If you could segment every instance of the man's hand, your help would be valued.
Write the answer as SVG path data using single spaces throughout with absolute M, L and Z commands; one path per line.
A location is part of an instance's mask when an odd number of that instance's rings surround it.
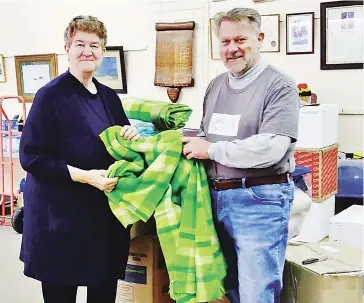
M 188 159 L 193 159 L 193 158 L 202 160 L 209 159 L 208 150 L 211 144 L 211 143 L 205 140 L 199 138 L 193 137 L 184 137 L 181 141 L 185 144 L 183 148 L 183 152 L 184 156 Z
M 125 125 L 124 127 L 123 125 L 120 135 L 125 138 L 124 139 L 128 140 L 132 140 L 132 141 L 136 140 L 141 137 L 136 128 L 130 125 Z

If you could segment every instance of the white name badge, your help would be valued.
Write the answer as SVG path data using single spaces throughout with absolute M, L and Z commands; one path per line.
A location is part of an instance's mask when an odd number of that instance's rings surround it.
M 219 135 L 224 136 L 237 136 L 238 132 L 241 115 L 233 115 L 225 114 L 213 113 L 210 123 L 208 133 L 211 134 Z

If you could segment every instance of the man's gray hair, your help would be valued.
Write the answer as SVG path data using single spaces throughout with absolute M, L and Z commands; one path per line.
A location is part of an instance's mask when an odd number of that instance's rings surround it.
M 227 21 L 238 22 L 245 20 L 249 20 L 257 34 L 261 33 L 261 15 L 255 9 L 247 8 L 235 8 L 227 12 L 221 12 L 217 14 L 214 18 L 215 22 L 215 32 L 217 36 L 219 31 L 219 30 L 223 21 Z

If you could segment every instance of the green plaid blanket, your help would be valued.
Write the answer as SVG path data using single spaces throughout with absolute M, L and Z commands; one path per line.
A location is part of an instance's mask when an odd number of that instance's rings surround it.
M 156 127 L 157 129 L 164 130 L 173 130 L 178 129 L 184 127 L 188 119 L 192 112 L 192 110 L 189 106 L 182 104 L 174 104 L 169 102 L 149 100 L 145 99 L 128 97 L 128 98 L 122 99 L 122 104 L 127 117 L 131 119 L 135 119 L 152 122 Z
M 140 220 L 147 221 L 154 213 L 157 231 L 170 279 L 170 296 L 178 303 L 185 303 L 206 302 L 221 298 L 225 292 L 222 281 L 226 274 L 226 266 L 213 223 L 209 189 L 205 172 L 201 163 L 195 160 L 188 160 L 182 156 L 182 136 L 180 132 L 173 130 L 164 131 L 154 136 L 131 141 L 123 139 L 119 134 L 121 126 L 113 126 L 104 131 L 100 136 L 109 153 L 117 160 L 108 170 L 108 177 L 120 177 L 115 190 L 107 194 L 112 211 L 125 227 Z

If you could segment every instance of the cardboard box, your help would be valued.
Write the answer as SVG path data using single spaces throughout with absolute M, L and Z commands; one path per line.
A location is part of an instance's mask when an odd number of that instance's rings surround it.
M 296 165 L 309 167 L 312 173 L 312 200 L 315 202 L 320 202 L 337 193 L 338 189 L 338 145 L 334 144 L 325 148 L 319 149 L 309 149 L 295 148 L 294 153 Z
M 318 242 L 320 241 L 329 235 L 330 225 L 330 219 L 334 216 L 335 210 L 335 196 L 331 196 L 331 197 L 320 203 L 311 203 L 310 209 L 305 217 L 304 217 L 299 234 L 291 239 L 290 242 Z
M 337 243 L 328 243 L 307 244 L 287 247 L 286 262 L 284 272 L 284 284 L 280 303 L 358 303 L 363 302 L 363 282 L 362 278 L 363 270 L 363 255 L 362 251 L 346 247 Z M 308 265 L 302 265 L 303 260 L 327 255 L 328 260 L 315 263 Z
M 125 279 L 118 281 L 118 285 L 116 303 L 171 303 L 176 301 L 171 299 L 168 293 L 169 291 L 169 278 L 164 259 L 159 242 L 158 237 L 153 235 L 151 236 L 144 236 L 133 239 L 130 247 Z
M 156 235 L 156 228 L 155 221 L 154 217 L 151 217 L 147 222 L 139 221 L 134 224 L 133 225 L 130 231 L 130 235 L 131 239 L 133 239 L 141 236 L 153 234 L 154 235 Z
M 363 249 L 363 243 L 364 215 L 364 205 L 353 205 L 336 215 L 330 219 L 330 223 L 329 238 L 331 242 L 338 242 L 354 246 L 359 249 Z
M 301 107 L 299 115 L 298 136 L 296 147 L 303 148 L 323 148 L 338 143 L 338 107 L 334 104 L 321 104 L 317 106 L 307 106 Z

